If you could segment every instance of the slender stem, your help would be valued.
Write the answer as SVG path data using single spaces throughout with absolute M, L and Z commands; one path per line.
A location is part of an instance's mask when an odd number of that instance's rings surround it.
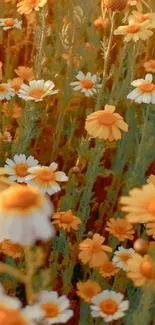
M 20 280 L 22 283 L 26 283 L 26 275 L 25 275 L 19 270 L 7 264 L 5 264 L 2 262 L 0 262 L 0 273 L 6 273 L 13 277 L 14 277 Z
M 44 42 L 45 26 L 45 9 L 43 6 L 42 11 L 40 14 L 40 31 L 39 40 L 37 40 L 37 50 L 38 52 L 36 56 L 36 64 L 35 68 L 36 78 L 39 79 L 41 77 L 42 65 L 43 50 L 44 46 Z
M 55 140 L 53 144 L 52 156 L 52 160 L 56 160 L 58 151 L 61 134 L 63 126 L 64 119 L 65 113 L 66 104 L 67 104 L 65 100 L 63 100 L 61 105 L 60 106 L 58 114 L 58 119 L 55 132 Z M 74 55 L 75 39 L 76 27 L 74 26 L 72 38 L 71 45 L 72 43 L 69 53 L 69 57 L 67 65 L 66 80 L 64 90 L 65 93 L 65 89 L 68 93 L 68 89 L 71 75 L 73 59 Z M 65 95 L 64 93 L 64 97 L 65 99 Z
M 109 38 L 108 43 L 107 49 L 105 53 L 104 61 L 103 76 L 102 82 L 102 86 L 101 88 L 98 96 L 95 110 L 98 110 L 100 107 L 100 103 L 103 91 L 106 81 L 108 66 L 110 58 L 110 54 L 112 43 L 113 35 L 115 24 L 115 14 L 117 13 L 113 12 L 112 14 L 111 21 L 111 26 Z
M 32 278 L 34 273 L 34 267 L 32 259 L 32 256 L 31 247 L 27 247 L 25 250 L 25 259 L 27 271 L 26 274 L 26 280 L 25 287 L 26 291 L 27 303 L 31 303 L 33 299 L 34 295 L 33 286 Z

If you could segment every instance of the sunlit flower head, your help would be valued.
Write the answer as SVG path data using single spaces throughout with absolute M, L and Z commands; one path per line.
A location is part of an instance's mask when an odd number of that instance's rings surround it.
M 2 253 L 8 256 L 10 256 L 14 258 L 14 259 L 19 258 L 23 255 L 23 252 L 21 246 L 17 244 L 13 243 L 9 240 L 4 240 L 0 245 L 0 253 Z
M 134 80 L 131 84 L 131 85 L 136 87 L 135 89 L 128 94 L 127 99 L 133 100 L 138 103 L 144 103 L 148 104 L 150 103 L 155 104 L 155 84 L 151 81 L 153 81 L 153 78 L 151 74 L 147 74 L 145 78 L 146 79 L 140 79 Z
M 128 1 L 129 0 L 103 0 L 103 4 L 104 6 L 107 10 L 111 10 L 117 12 L 122 11 L 126 8 Z
M 126 217 L 128 221 L 134 224 L 135 223 L 145 223 L 155 221 L 155 185 L 151 183 L 145 185 L 140 188 L 133 188 L 133 189 L 129 191 L 129 196 L 123 196 L 120 198 L 120 202 L 122 206 L 121 210 L 126 213 L 127 213 Z
M 96 74 L 92 75 L 89 71 L 85 76 L 84 74 L 81 70 L 76 76 L 76 77 L 78 80 L 79 81 L 71 82 L 70 84 L 73 88 L 74 91 L 80 91 L 85 94 L 86 97 L 89 97 L 97 93 L 97 90 L 102 87 L 101 86 L 99 83 L 100 79 Z
M 88 280 L 85 282 L 80 281 L 77 283 L 77 287 L 78 291 L 76 291 L 77 295 L 85 301 L 85 302 L 90 303 L 92 302 L 92 298 L 98 294 L 101 290 L 101 288 L 99 284 L 96 281 Z
M 155 73 L 155 60 L 152 59 L 144 63 L 144 67 L 146 72 L 148 72 Z
M 0 100 L 4 100 L 5 99 L 10 100 L 13 96 L 14 98 L 15 94 L 14 90 L 9 83 L 1 83 L 0 86 Z
M 123 130 L 125 132 L 129 131 L 128 130 L 128 125 L 123 121 L 123 117 L 117 113 L 114 113 L 116 108 L 114 107 L 116 106 L 109 105 L 105 105 L 104 110 L 100 110 L 88 115 L 85 124 L 85 128 L 90 136 L 101 139 L 112 141 L 121 139 L 121 131 L 119 130 Z
M 19 76 L 18 77 L 24 81 L 30 81 L 35 78 L 34 77 L 34 76 L 32 68 L 31 68 L 24 66 L 18 66 L 18 69 L 15 69 L 15 73 Z
M 58 182 L 64 182 L 68 181 L 68 178 L 65 173 L 60 171 L 56 171 L 58 167 L 58 164 L 54 162 L 49 165 L 51 166 L 44 166 L 32 167 L 28 169 L 29 175 L 25 177 L 26 183 L 38 188 L 41 192 L 50 194 L 51 195 L 60 191 L 61 189 L 60 184 L 59 186 Z
M 120 269 L 116 267 L 113 262 L 111 262 L 108 258 L 107 262 L 106 260 L 102 266 L 100 266 L 99 271 L 99 273 L 102 275 L 100 276 L 106 277 L 107 277 L 107 278 L 115 275 L 119 270 Z
M 12 325 L 16 324 L 25 325 L 35 325 L 32 319 L 31 319 L 25 314 L 24 309 L 21 309 L 21 305 L 20 301 L 16 298 L 11 297 L 7 296 L 3 293 L 0 296 L 0 324 L 3 325 Z
M 11 132 L 5 131 L 4 133 L 0 133 L 0 140 L 4 142 L 12 142 L 12 137 L 10 133 Z
M 154 240 L 155 238 L 155 222 L 151 222 L 146 224 L 146 228 L 147 230 L 146 231 L 148 235 L 153 237 Z
M 121 318 L 125 316 L 125 311 L 128 310 L 129 306 L 129 301 L 127 300 L 122 300 L 124 299 L 124 295 L 120 293 L 116 293 L 115 291 L 103 290 L 102 292 L 97 295 L 95 296 L 97 297 L 92 298 L 92 303 L 94 303 L 90 306 L 91 310 L 91 316 L 96 318 L 97 317 L 101 317 L 103 318 L 105 322 L 110 322 L 117 319 Z
M 79 248 L 81 251 L 78 256 L 82 263 L 84 264 L 89 263 L 89 266 L 92 267 L 98 267 L 104 264 L 104 263 L 108 258 L 106 253 L 105 252 L 105 251 L 110 252 L 112 251 L 112 248 L 108 246 L 103 245 L 103 243 L 105 240 L 105 238 L 96 233 L 96 234 L 93 235 L 92 239 L 88 238 L 81 242 L 79 246 Z
M 0 242 L 6 239 L 18 244 L 25 245 L 33 245 L 36 240 L 41 240 L 46 241 L 50 239 L 55 233 L 54 228 L 50 223 L 49 217 L 53 214 L 53 206 L 51 202 L 42 194 L 36 189 L 25 185 L 16 185 L 11 186 L 5 190 L 0 193 Z
M 7 158 L 6 162 L 5 167 L 9 167 L 10 171 L 9 172 L 9 178 L 14 181 L 16 181 L 20 183 L 26 182 L 25 177 L 29 174 L 28 170 L 30 167 L 37 166 L 38 164 L 38 160 L 34 159 L 34 157 L 32 156 L 28 156 L 30 157 L 26 158 L 25 154 L 21 154 L 17 155 L 17 153 L 13 158 L 13 160 Z
M 24 0 L 20 1 L 17 5 L 17 9 L 18 7 L 17 11 L 21 14 L 28 14 L 32 12 L 33 10 L 38 11 L 46 4 L 47 0 Z
M 149 31 L 149 26 L 148 21 L 145 21 L 142 23 L 135 22 L 133 19 L 130 19 L 128 25 L 120 26 L 114 31 L 114 35 L 124 35 L 124 42 L 128 42 L 132 40 L 135 42 L 139 41 L 140 40 L 146 41 L 149 37 L 153 35 L 153 33 L 150 29 Z
M 53 89 L 55 85 L 52 81 L 37 80 L 33 80 L 29 82 L 29 86 L 23 83 L 19 91 L 18 96 L 24 100 L 27 101 L 33 100 L 36 102 L 41 101 L 47 96 L 53 95 L 59 92 L 57 91 L 59 90 L 53 90 Z
M 122 246 L 120 246 L 114 253 L 113 262 L 117 267 L 125 271 L 126 271 L 127 267 L 127 263 L 128 261 L 132 256 L 135 252 L 134 249 L 130 248 L 131 249 L 126 249 Z
M 58 212 L 53 215 L 52 218 L 55 221 L 52 221 L 52 223 L 59 226 L 59 228 L 61 228 L 68 231 L 69 233 L 72 229 L 76 231 L 81 223 L 81 221 L 79 217 L 74 216 L 72 211 L 70 210 L 68 210 L 64 212 Z
M 64 295 L 59 297 L 57 292 L 53 291 L 42 291 L 39 296 L 38 301 L 38 303 L 40 307 L 44 312 L 45 314 L 44 318 L 44 322 L 48 325 L 59 323 L 65 323 L 73 316 L 73 312 L 70 308 L 70 302 L 68 298 Z
M 148 28 L 150 29 L 155 28 L 155 13 L 149 12 L 144 14 L 138 11 L 132 11 L 132 15 L 128 17 L 130 18 L 128 19 L 131 19 L 138 23 L 142 23 L 146 21 L 148 22 Z
M 8 82 L 14 90 L 16 94 L 17 94 L 20 88 L 23 83 L 23 80 L 19 78 L 15 78 L 11 80 L 8 80 Z
M 128 260 L 127 265 L 127 276 L 133 281 L 135 286 L 138 287 L 143 286 L 149 282 L 155 280 L 155 263 L 151 258 L 150 256 L 146 255 L 143 257 L 140 255 L 136 253 L 134 254 L 133 254 L 131 259 Z
M 22 27 L 22 21 L 18 21 L 18 19 L 8 18 L 4 18 L 6 19 L 0 19 L 0 27 L 3 27 L 3 30 L 8 30 L 14 28 L 21 29 Z
M 118 219 L 111 218 L 107 223 L 107 227 L 105 229 L 108 231 L 120 241 L 122 241 L 122 242 L 128 239 L 132 240 L 134 238 L 133 233 L 134 235 L 134 230 L 132 225 L 126 220 L 121 218 L 116 218 Z

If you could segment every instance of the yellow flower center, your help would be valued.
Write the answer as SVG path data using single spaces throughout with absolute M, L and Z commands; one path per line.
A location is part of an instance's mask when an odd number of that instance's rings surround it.
M 106 314 L 109 315 L 111 315 L 115 314 L 118 310 L 118 306 L 116 302 L 117 301 L 115 301 L 111 299 L 106 299 L 102 301 L 101 301 L 99 305 L 101 311 Z
M 20 177 L 24 177 L 28 175 L 27 169 L 29 168 L 28 164 L 26 163 L 21 163 L 17 165 L 16 164 L 15 169 L 16 175 Z
M 54 181 L 55 179 L 55 174 L 52 169 L 48 168 L 42 168 L 36 171 L 36 177 L 42 181 L 45 182 Z
M 61 223 L 68 224 L 72 223 L 73 219 L 73 216 L 71 212 L 66 212 L 62 214 L 60 218 Z
M 42 98 L 43 94 L 44 96 L 45 94 L 46 93 L 44 89 L 40 88 L 33 88 L 31 91 L 30 89 L 29 96 L 37 99 Z
M 98 123 L 102 125 L 112 125 L 114 123 L 115 119 L 115 118 L 112 113 L 104 111 L 100 113 L 98 117 Z
M 119 254 L 119 257 L 122 262 L 126 263 L 129 259 L 130 257 L 131 259 L 131 255 L 128 253 L 123 253 Z
M 153 213 L 151 214 L 155 214 L 155 200 L 153 200 L 148 204 L 147 208 L 148 212 Z
M 8 27 L 13 27 L 16 23 L 17 22 L 13 19 L 8 19 L 4 21 L 4 24 Z
M 23 317 L 19 310 L 10 309 L 5 307 L 1 305 L 0 306 L 0 325 L 28 325 L 28 323 L 26 321 Z
M 84 291 L 83 289 L 85 296 L 86 296 L 90 298 L 92 298 L 95 294 L 93 288 L 87 287 L 88 288 L 84 288 Z
M 0 84 L 0 94 L 2 94 L 6 92 L 8 92 L 8 90 L 5 84 Z
M 134 24 L 126 27 L 126 32 L 129 33 L 134 34 L 138 32 L 141 28 L 139 25 Z
M 96 253 L 101 250 L 101 244 L 97 243 L 93 243 L 91 249 L 92 253 Z
M 85 79 L 85 80 L 80 81 L 81 87 L 84 88 L 88 89 L 92 89 L 94 85 L 94 83 L 90 80 Z
M 108 263 L 103 264 L 103 266 L 101 266 L 100 270 L 106 273 L 110 273 L 114 271 L 115 271 L 116 267 L 110 262 L 106 262 Z
M 152 263 L 148 261 L 144 261 L 141 266 L 140 269 L 141 272 L 143 276 L 147 278 L 151 278 L 152 274 L 152 268 L 153 270 L 152 265 Z
M 40 198 L 39 196 L 39 192 L 36 189 L 32 188 L 22 185 L 18 186 L 17 185 L 9 187 L 7 190 L 6 190 L 1 193 L 1 209 L 8 210 L 16 209 L 19 210 L 23 210 L 23 211 L 34 207 L 37 205 Z
M 152 93 L 150 92 L 155 91 L 155 85 L 153 83 L 147 82 L 145 83 L 144 83 L 138 87 L 140 91 L 148 93 Z
M 121 235 L 126 234 L 127 231 L 126 231 L 125 227 L 121 226 L 117 226 L 116 231 L 116 233 Z
M 42 304 L 41 307 L 44 311 L 46 314 L 45 318 L 52 318 L 57 317 L 60 313 L 59 307 L 56 303 L 52 302 L 54 303 L 48 302 L 46 302 Z

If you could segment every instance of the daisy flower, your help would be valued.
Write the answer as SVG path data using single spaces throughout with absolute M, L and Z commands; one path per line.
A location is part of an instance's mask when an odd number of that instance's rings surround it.
M 41 8 L 46 4 L 47 0 L 24 0 L 20 1 L 17 5 L 17 9 L 18 7 L 17 11 L 21 14 L 28 14 L 32 12 L 33 10 L 37 11 Z
M 140 104 L 141 102 L 149 104 L 150 103 L 155 104 L 155 85 L 153 82 L 152 84 L 153 78 L 154 77 L 150 74 L 147 74 L 145 78 L 146 79 L 140 79 L 134 80 L 131 84 L 131 85 L 136 87 L 135 89 L 128 94 L 127 99 L 131 99 Z
M 123 117 L 117 113 L 113 113 L 115 112 L 116 107 L 111 105 L 105 105 L 104 110 L 100 110 L 88 115 L 85 124 L 85 128 L 90 136 L 101 139 L 112 141 L 121 139 L 121 134 L 120 130 L 122 130 L 125 132 L 129 131 L 128 130 L 128 125 L 123 121 Z
M 152 59 L 144 63 L 144 67 L 146 72 L 150 72 L 155 73 L 155 60 Z
M 81 224 L 81 219 L 75 216 L 74 216 L 71 210 L 68 210 L 64 212 L 59 212 L 55 213 L 51 218 L 55 220 L 51 222 L 54 224 L 56 224 L 61 228 L 68 231 L 69 233 L 73 228 L 73 230 L 77 230 L 79 225 Z
M 100 272 L 101 276 L 106 277 L 110 277 L 115 275 L 119 270 L 119 268 L 118 268 L 108 259 L 99 269 L 99 274 Z
M 105 251 L 110 252 L 112 252 L 112 248 L 108 246 L 103 245 L 103 243 L 105 240 L 105 238 L 96 233 L 96 234 L 93 235 L 92 239 L 88 238 L 81 242 L 79 246 L 79 248 L 81 251 L 78 256 L 82 263 L 84 264 L 89 263 L 89 266 L 92 267 L 98 267 L 104 264 L 104 263 L 108 258 L 106 253 L 105 252 Z
M 5 191 L 0 192 L 0 243 L 6 239 L 18 244 L 25 245 L 33 245 L 36 240 L 41 240 L 46 241 L 50 239 L 55 233 L 54 228 L 50 223 L 50 218 L 53 212 L 53 206 L 51 202 L 42 194 L 36 189 L 25 185 L 16 185 L 9 186 Z
M 155 185 L 151 183 L 145 185 L 140 188 L 133 188 L 133 189 L 129 191 L 129 196 L 123 196 L 120 198 L 120 202 L 122 206 L 121 210 L 126 213 L 128 213 L 126 217 L 128 221 L 134 224 L 135 223 L 141 223 L 154 222 L 155 220 Z
M 60 191 L 61 189 L 58 183 L 59 182 L 64 182 L 68 181 L 68 178 L 65 173 L 60 171 L 56 171 L 58 167 L 58 164 L 54 162 L 52 163 L 51 163 L 49 167 L 45 166 L 40 166 L 28 168 L 28 172 L 29 174 L 25 179 L 26 183 L 38 188 L 41 192 L 50 194 L 51 195 Z
M 100 78 L 98 78 L 96 74 L 92 75 L 89 71 L 85 76 L 81 70 L 76 76 L 76 77 L 78 80 L 79 81 L 71 82 L 70 84 L 73 88 L 74 91 L 80 91 L 85 94 L 86 97 L 89 97 L 97 93 L 97 89 L 101 88 L 101 85 L 99 84 Z
M 96 281 L 88 280 L 85 282 L 81 282 L 80 280 L 77 284 L 77 287 L 78 291 L 76 291 L 77 295 L 85 301 L 85 302 L 90 303 L 92 302 L 92 298 L 98 294 L 101 290 L 101 288 L 99 284 Z
M 142 40 L 146 41 L 149 37 L 153 35 L 153 32 L 147 28 L 149 28 L 149 26 L 148 21 L 144 21 L 143 23 L 138 23 L 136 22 L 132 19 L 130 19 L 128 25 L 120 26 L 114 31 L 114 35 L 125 35 L 124 42 L 128 42 L 132 40 L 135 42 Z
M 53 291 L 42 291 L 39 296 L 38 300 L 38 304 L 42 310 L 43 310 L 45 315 L 44 318 L 45 323 L 48 325 L 59 323 L 65 323 L 73 316 L 73 312 L 70 308 L 69 310 L 70 304 L 70 302 L 68 298 L 64 295 L 59 297 L 57 292 Z
M 148 28 L 155 28 L 155 13 L 147 12 L 149 13 L 144 14 L 138 11 L 132 11 L 132 15 L 129 16 L 129 20 L 131 19 L 135 21 L 136 22 L 141 23 L 147 21 L 148 23 Z
M 1 132 L 0 135 L 0 140 L 4 141 L 5 142 L 12 142 L 12 137 L 10 133 L 11 132 L 6 131 L 2 134 Z
M 24 100 L 26 101 L 33 100 L 36 102 L 41 101 L 47 96 L 53 95 L 59 92 L 57 91 L 59 90 L 53 90 L 53 89 L 55 85 L 53 82 L 54 81 L 47 80 L 49 81 L 39 80 L 33 80 L 29 82 L 29 87 L 27 84 L 23 83 L 19 91 L 18 96 Z
M 9 83 L 1 83 L 0 86 L 0 100 L 4 100 L 5 99 L 10 100 L 12 96 L 13 98 L 15 95 L 14 89 L 13 89 Z
M 33 78 L 34 80 L 34 76 L 32 68 L 27 67 L 23 66 L 19 66 L 18 69 L 13 70 L 15 71 L 15 72 L 18 76 L 18 77 L 24 81 L 28 81 L 28 82 L 32 80 Z
M 13 160 L 7 158 L 5 166 L 7 168 L 9 168 L 9 172 L 8 172 L 10 176 L 9 177 L 11 180 L 16 181 L 20 183 L 22 183 L 26 181 L 25 178 L 29 173 L 28 174 L 28 170 L 30 167 L 37 166 L 38 164 L 38 160 L 34 159 L 34 157 L 32 156 L 28 156 L 30 157 L 26 158 L 25 154 L 21 154 L 17 155 L 17 153 L 13 158 Z
M 133 227 L 127 220 L 120 218 L 116 218 L 118 219 L 111 218 L 107 223 L 107 227 L 105 229 L 108 231 L 120 241 L 122 241 L 122 242 L 128 239 L 131 240 L 133 240 L 134 236 L 133 237 L 134 231 Z
M 16 94 L 17 94 L 20 88 L 23 83 L 23 80 L 19 78 L 15 78 L 11 80 L 9 78 L 8 82 L 14 90 Z
M 126 249 L 122 246 L 120 246 L 117 251 L 114 252 L 113 262 L 116 266 L 125 271 L 126 271 L 127 267 L 127 263 L 129 259 L 130 259 L 135 252 L 132 248 L 128 249 Z
M 94 303 L 90 306 L 91 310 L 91 316 L 96 318 L 97 317 L 101 317 L 103 318 L 105 322 L 111 322 L 112 320 L 116 320 L 125 316 L 125 311 L 128 310 L 129 306 L 129 301 L 127 300 L 124 301 L 124 295 L 120 293 L 116 293 L 115 291 L 103 290 L 102 292 L 97 295 L 92 299 L 92 303 Z
M 35 325 L 35 324 L 32 319 L 30 319 L 29 315 L 26 315 L 24 307 L 22 310 L 21 306 L 21 302 L 16 298 L 10 297 L 2 293 L 0 296 L 0 323 L 4 325 L 12 325 L 16 324 L 25 325 Z M 40 313 L 40 316 L 43 315 L 43 313 Z
M 127 276 L 133 281 L 135 286 L 138 287 L 143 286 L 153 280 L 155 280 L 154 271 L 155 273 L 155 263 L 151 258 L 150 256 L 146 255 L 143 257 L 140 255 L 136 253 L 134 254 L 133 254 L 131 259 L 128 260 L 127 265 Z
M 22 27 L 22 21 L 18 21 L 18 19 L 8 18 L 4 18 L 6 19 L 0 19 L 0 27 L 3 27 L 3 30 L 8 30 L 14 28 L 21 29 Z

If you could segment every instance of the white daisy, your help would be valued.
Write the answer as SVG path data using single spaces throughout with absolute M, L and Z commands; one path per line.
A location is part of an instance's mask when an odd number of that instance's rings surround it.
M 125 311 L 129 308 L 129 301 L 127 300 L 123 301 L 124 295 L 120 293 L 117 293 L 114 291 L 105 290 L 100 293 L 94 297 L 93 296 L 92 301 L 93 305 L 90 306 L 91 310 L 91 316 L 96 318 L 97 317 L 101 317 L 103 318 L 105 322 L 111 322 L 112 320 L 116 320 L 123 317 L 125 315 Z
M 0 19 L 0 27 L 3 27 L 3 30 L 6 30 L 14 28 L 21 29 L 22 27 L 22 21 L 18 21 L 18 19 L 8 18 L 4 18 L 6 19 Z
M 12 137 L 10 133 L 11 132 L 6 131 L 2 134 L 1 132 L 0 135 L 0 140 L 2 140 L 4 142 L 12 142 Z
M 58 90 L 53 90 L 53 89 L 55 85 L 53 81 L 47 80 L 49 81 L 39 80 L 33 80 L 29 82 L 29 87 L 27 84 L 23 83 L 18 93 L 18 96 L 26 101 L 33 100 L 36 102 L 41 101 L 45 98 L 44 97 L 58 93 Z
M 53 291 L 42 291 L 40 294 L 38 301 L 39 304 L 41 308 L 45 313 L 44 322 L 48 325 L 59 323 L 65 323 L 73 316 L 73 312 L 70 308 L 69 310 L 70 304 L 70 302 L 68 298 L 64 295 L 59 297 L 57 292 Z
M 32 319 L 31 319 L 24 313 L 24 309 L 21 309 L 21 302 L 16 298 L 10 297 L 4 294 L 3 293 L 0 297 L 0 324 L 7 325 L 9 324 L 10 325 L 18 324 L 23 325 L 35 325 L 35 324 Z
M 8 158 L 6 161 L 5 167 L 9 168 L 9 177 L 12 181 L 16 181 L 20 183 L 21 183 L 25 182 L 25 178 L 29 173 L 28 174 L 28 169 L 31 167 L 37 166 L 39 161 L 32 156 L 28 156 L 30 157 L 26 158 L 25 154 L 18 154 L 20 155 L 15 155 L 12 160 Z
M 85 94 L 86 97 L 90 97 L 91 96 L 97 92 L 97 89 L 101 88 L 101 84 L 98 84 L 100 80 L 96 74 L 92 75 L 89 71 L 85 76 L 81 70 L 76 76 L 76 77 L 78 80 L 79 81 L 71 82 L 70 85 L 74 87 L 73 88 L 74 91 L 80 91 Z
M 121 269 L 125 271 L 127 270 L 127 263 L 128 261 L 132 256 L 135 252 L 134 249 L 130 248 L 131 249 L 126 249 L 122 246 L 120 246 L 117 251 L 114 252 L 114 256 L 112 260 L 115 265 Z
M 48 241 L 55 234 L 55 230 L 50 222 L 50 218 L 54 211 L 53 205 L 51 201 L 45 196 L 36 189 L 29 186 L 16 184 L 9 187 L 5 191 L 0 192 L 0 242 L 6 239 L 8 239 L 13 242 L 23 245 L 32 245 L 38 240 Z
M 145 78 L 146 79 L 140 79 L 134 80 L 131 84 L 131 85 L 136 87 L 135 89 L 128 94 L 127 99 L 129 99 L 133 100 L 138 103 L 145 103 L 149 104 L 150 103 L 155 104 L 155 85 L 153 82 L 152 84 L 153 78 L 154 77 L 150 74 L 147 74 Z
M 25 177 L 25 181 L 29 184 L 33 186 L 38 188 L 42 193 L 47 193 L 50 195 L 51 195 L 60 191 L 61 189 L 58 183 L 59 182 L 64 182 L 68 181 L 68 178 L 65 173 L 60 171 L 56 171 L 58 167 L 58 164 L 54 162 L 52 163 L 51 163 L 49 167 L 45 166 L 41 166 L 33 167 L 29 168 L 28 171 L 29 175 Z
M 4 100 L 5 99 L 10 100 L 12 96 L 13 97 L 15 96 L 15 92 L 14 90 L 9 83 L 1 83 L 0 86 L 0 100 Z

